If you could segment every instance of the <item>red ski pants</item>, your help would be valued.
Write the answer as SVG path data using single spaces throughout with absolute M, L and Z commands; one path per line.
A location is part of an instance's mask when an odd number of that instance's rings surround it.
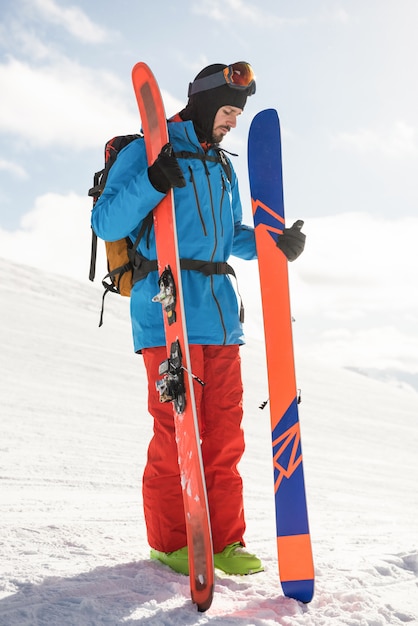
M 205 473 L 214 548 L 215 553 L 222 551 L 226 545 L 235 542 L 244 543 L 243 536 L 245 529 L 242 480 L 237 467 L 244 451 L 244 438 L 241 426 L 243 390 L 241 376 L 241 365 L 238 345 L 216 346 L 190 345 L 192 372 L 205 382 L 204 388 L 195 381 L 194 386 L 200 430 L 202 456 Z M 148 378 L 148 409 L 154 420 L 154 433 L 148 448 L 147 462 L 143 477 L 143 492 L 144 512 L 150 546 L 164 552 L 174 551 L 187 545 L 187 541 L 175 435 L 172 403 L 160 403 L 155 381 L 159 378 L 158 369 L 160 364 L 166 357 L 166 347 L 146 348 L 142 351 Z

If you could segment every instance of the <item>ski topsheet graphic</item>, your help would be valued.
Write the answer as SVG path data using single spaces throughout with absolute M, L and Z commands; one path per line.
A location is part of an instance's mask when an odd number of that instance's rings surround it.
M 160 292 L 157 297 L 163 306 L 167 353 L 167 360 L 161 365 L 160 374 L 164 377 L 157 383 L 162 400 L 173 401 L 173 408 L 188 541 L 191 598 L 201 612 L 207 610 L 212 603 L 214 579 L 213 550 L 198 426 L 183 300 L 173 194 L 171 190 L 154 210 L 154 222 L 160 278 Z M 158 85 L 149 67 L 143 63 L 137 63 L 132 70 L 132 79 L 141 119 L 149 164 L 156 159 L 162 147 L 169 141 L 164 107 Z
M 264 324 L 272 436 L 278 561 L 281 584 L 285 595 L 307 603 L 312 599 L 314 588 L 314 570 L 307 511 L 298 409 L 298 402 L 294 362 L 288 275 L 288 262 L 285 256 L 276 246 L 277 237 L 285 227 L 282 174 L 280 124 L 277 112 L 273 109 L 267 109 L 257 114 L 251 124 L 248 143 L 248 165 L 259 268 Z

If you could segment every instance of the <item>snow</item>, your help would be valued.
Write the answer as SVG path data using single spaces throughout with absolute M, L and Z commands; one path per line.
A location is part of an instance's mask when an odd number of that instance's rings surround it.
M 214 605 L 205 613 L 198 613 L 189 599 L 189 580 L 150 560 L 142 512 L 141 479 L 152 424 L 146 410 L 146 384 L 141 357 L 133 354 L 127 300 L 109 295 L 103 328 L 98 328 L 101 294 L 93 286 L 0 260 L 1 301 L 0 312 L 0 406 L 2 429 L 0 444 L 0 546 L 0 626 L 188 625 L 239 626 L 375 626 L 418 625 L 418 499 L 416 483 L 418 474 L 418 393 L 411 387 L 371 379 L 361 373 L 303 359 L 303 347 L 296 343 L 298 383 L 302 389 L 301 420 L 306 483 L 316 572 L 316 593 L 309 606 L 283 597 L 277 576 L 269 421 L 268 411 L 257 408 L 266 396 L 263 346 L 259 339 L 250 337 L 242 352 L 245 389 L 245 424 L 247 450 L 241 465 L 245 489 L 248 548 L 262 558 L 267 571 L 247 578 L 216 574 Z

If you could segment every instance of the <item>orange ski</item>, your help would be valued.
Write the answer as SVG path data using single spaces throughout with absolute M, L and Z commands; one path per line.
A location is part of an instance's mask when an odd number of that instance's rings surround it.
M 153 211 L 161 292 L 159 298 L 163 305 L 167 353 L 167 360 L 162 366 L 163 382 L 159 381 L 160 386 L 166 385 L 167 389 L 160 389 L 160 393 L 167 393 L 168 397 L 173 399 L 173 408 L 187 532 L 191 598 L 201 612 L 210 607 L 213 598 L 214 576 L 213 551 L 205 481 L 200 446 L 199 430 L 194 395 L 185 315 L 184 311 L 173 193 L 169 192 Z M 161 149 L 169 141 L 164 106 L 158 85 L 149 67 L 144 63 L 137 63 L 132 70 L 133 85 L 140 113 L 148 160 L 150 164 L 156 159 Z

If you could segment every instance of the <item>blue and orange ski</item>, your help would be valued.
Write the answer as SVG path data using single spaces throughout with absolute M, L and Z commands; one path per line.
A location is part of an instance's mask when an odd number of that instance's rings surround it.
M 272 108 L 257 113 L 251 124 L 248 143 L 248 164 L 259 269 L 264 325 L 272 435 L 278 559 L 280 580 L 285 595 L 306 603 L 312 600 L 314 589 L 314 569 L 307 510 L 298 408 L 298 397 L 295 374 L 288 274 L 288 262 L 285 256 L 276 246 L 277 238 L 285 226 L 282 173 L 280 125 L 277 112 Z
M 165 401 L 173 400 L 173 409 L 187 533 L 191 596 L 200 611 L 208 610 L 212 602 L 214 587 L 214 572 L 212 540 L 205 481 L 200 445 L 200 438 L 194 393 L 183 299 L 173 192 L 166 195 L 153 212 L 161 292 L 158 298 L 163 305 L 167 355 L 167 361 L 163 363 L 159 372 L 165 376 L 158 383 L 161 397 L 165 396 Z M 164 106 L 157 82 L 150 69 L 145 63 L 137 63 L 132 70 L 132 79 L 141 119 L 148 161 L 152 164 L 168 140 L 168 133 Z

